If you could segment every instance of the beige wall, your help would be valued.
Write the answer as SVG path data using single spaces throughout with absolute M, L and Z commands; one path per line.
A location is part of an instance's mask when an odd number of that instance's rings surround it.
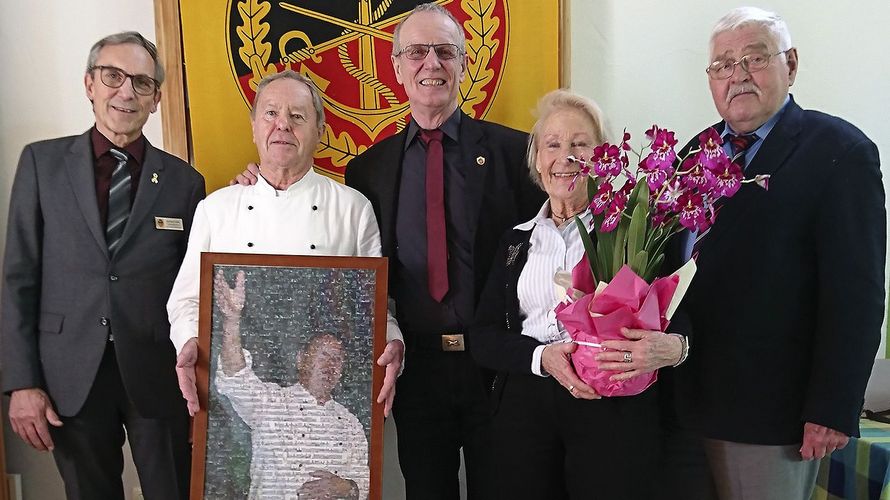
M 709 96 L 704 70 L 707 58 L 707 37 L 714 20 L 737 3 L 723 0 L 666 2 L 657 0 L 568 0 L 572 14 L 572 88 L 599 101 L 610 118 L 613 133 L 626 127 L 638 137 L 653 121 L 677 131 L 680 137 L 688 137 L 718 119 Z M 82 84 L 87 52 L 94 41 L 110 32 L 135 29 L 154 39 L 153 0 L 130 0 L 119 2 L 104 0 L 30 0 L 5 10 L 0 19 L 0 65 L 5 73 L 0 82 L 0 244 L 4 239 L 9 192 L 19 152 L 26 143 L 41 139 L 80 133 L 92 125 L 92 114 Z M 890 158 L 890 95 L 884 89 L 890 76 L 890 66 L 883 64 L 887 45 L 884 30 L 890 18 L 890 4 L 884 0 L 809 2 L 786 0 L 759 4 L 780 11 L 787 18 L 801 59 L 801 70 L 793 90 L 801 105 L 840 115 L 862 128 L 878 145 L 885 160 Z M 6 428 L 8 471 L 24 473 L 25 499 L 61 499 L 61 484 L 50 457 L 26 449 Z M 393 431 L 388 425 L 385 498 L 401 499 L 401 481 L 395 461 Z M 156 145 L 162 145 L 160 116 L 153 116 L 146 127 L 146 137 Z M 128 463 L 128 494 L 136 483 L 132 467 Z

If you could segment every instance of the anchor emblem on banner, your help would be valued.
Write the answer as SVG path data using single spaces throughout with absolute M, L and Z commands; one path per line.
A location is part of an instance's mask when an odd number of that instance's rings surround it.
M 232 73 L 247 106 L 252 103 L 257 83 L 267 75 L 290 68 L 312 79 L 322 93 L 327 122 L 315 159 L 315 167 L 333 176 L 341 176 L 348 161 L 378 140 L 400 131 L 406 126 L 409 110 L 407 99 L 392 70 L 390 60 L 394 27 L 408 15 L 417 3 L 403 0 L 366 0 L 333 2 L 317 0 L 289 0 L 283 1 L 229 0 L 227 37 Z M 508 29 L 506 0 L 437 0 L 462 23 L 467 36 L 468 65 L 466 77 L 460 88 L 461 108 L 471 116 L 480 118 L 485 115 L 498 88 L 504 65 Z

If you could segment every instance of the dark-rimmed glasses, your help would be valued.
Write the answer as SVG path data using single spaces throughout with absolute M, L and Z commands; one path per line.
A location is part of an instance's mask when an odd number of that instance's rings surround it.
M 158 81 L 144 74 L 135 75 L 127 73 L 119 68 L 112 66 L 95 65 L 91 67 L 90 71 L 99 69 L 100 73 L 100 78 L 103 84 L 111 88 L 119 88 L 123 85 L 127 78 L 129 78 L 134 91 L 139 95 L 148 96 L 152 95 L 156 92 L 160 85 Z
M 450 60 L 460 56 L 463 52 L 457 45 L 448 43 L 440 44 L 410 44 L 396 54 L 396 56 L 403 55 L 411 60 L 422 60 L 426 58 L 430 50 L 433 49 L 440 60 Z
M 766 68 L 769 64 L 772 57 L 788 52 L 789 49 L 772 54 L 764 53 L 753 53 L 743 56 L 737 61 L 732 58 L 722 59 L 712 62 L 706 71 L 710 78 L 718 80 L 727 79 L 733 75 L 735 70 L 736 66 L 741 66 L 743 70 L 749 73 L 754 73 Z

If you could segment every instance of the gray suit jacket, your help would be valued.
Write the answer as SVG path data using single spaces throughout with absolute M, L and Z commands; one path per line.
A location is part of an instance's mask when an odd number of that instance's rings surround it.
M 92 153 L 89 131 L 85 134 L 39 142 L 26 146 L 20 159 L 11 195 L 2 287 L 2 390 L 6 393 L 23 388 L 38 387 L 46 389 L 60 415 L 71 416 L 80 410 L 93 383 L 110 331 L 114 334 L 115 351 L 124 385 L 139 413 L 146 417 L 169 416 L 183 407 L 175 376 L 175 354 L 170 339 L 165 304 L 185 251 L 194 209 L 205 194 L 204 178 L 189 165 L 147 143 L 137 195 L 118 250 L 110 257 L 96 201 Z M 156 229 L 155 217 L 177 218 L 183 221 L 183 231 Z

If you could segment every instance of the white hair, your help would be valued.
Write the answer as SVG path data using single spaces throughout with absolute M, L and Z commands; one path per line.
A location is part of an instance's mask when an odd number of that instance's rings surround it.
M 776 13 L 755 7 L 739 7 L 730 11 L 717 22 L 712 31 L 710 38 L 710 47 L 713 52 L 715 38 L 722 33 L 748 26 L 756 26 L 766 29 L 776 44 L 777 50 L 785 52 L 793 48 L 790 32 L 784 19 Z

